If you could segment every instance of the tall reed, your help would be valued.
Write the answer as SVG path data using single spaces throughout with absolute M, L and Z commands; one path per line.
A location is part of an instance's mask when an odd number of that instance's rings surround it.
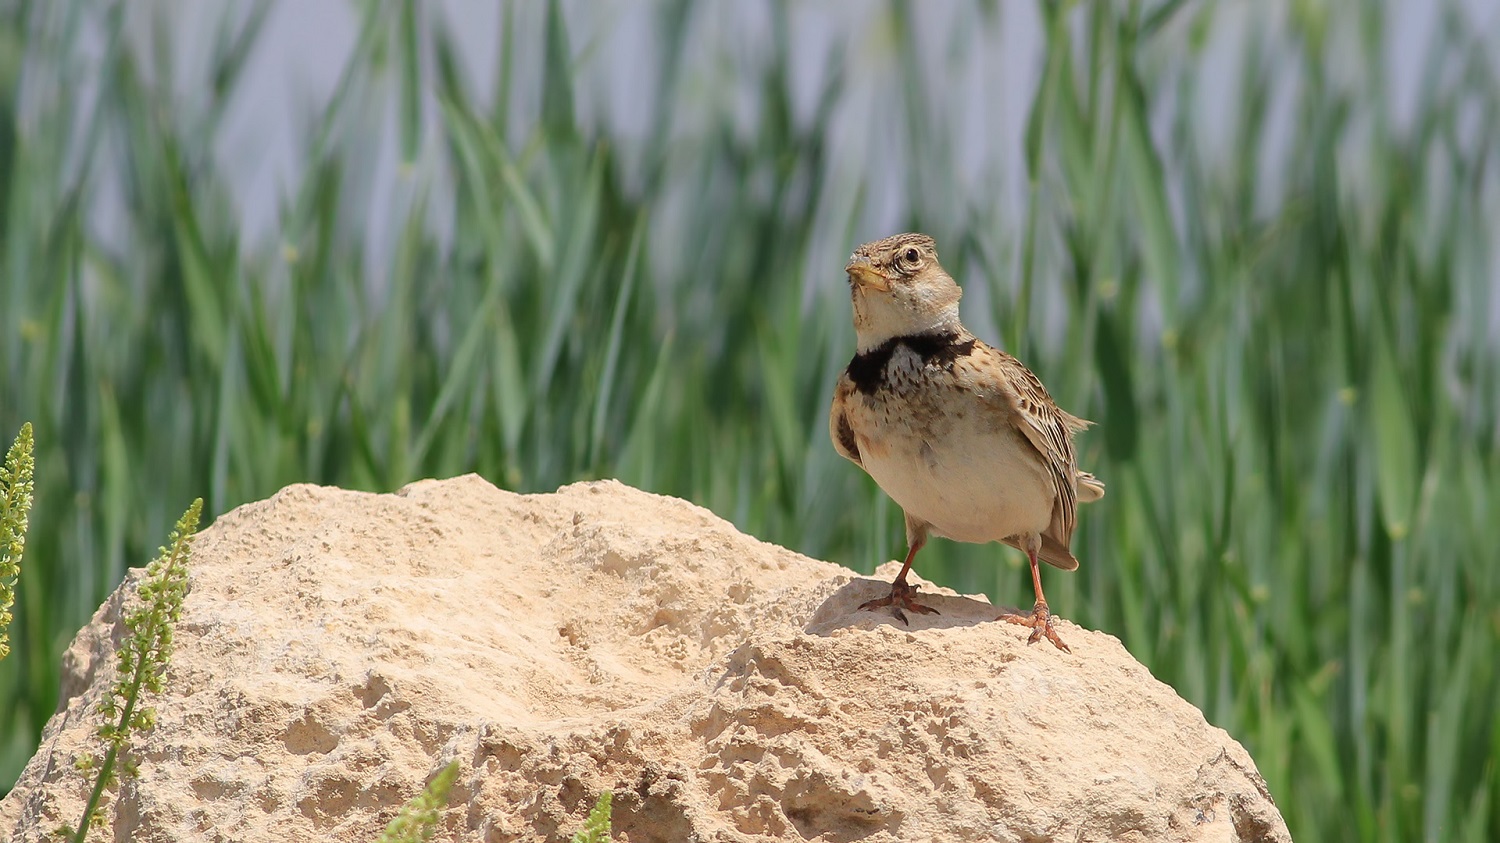
M 534 491 L 602 475 L 699 502 L 764 538 L 866 570 L 900 548 L 899 512 L 827 444 L 825 405 L 853 341 L 839 267 L 852 246 L 897 226 L 928 230 L 969 294 L 967 318 L 1034 366 L 1065 406 L 1100 423 L 1083 441 L 1083 463 L 1111 484 L 1109 497 L 1085 512 L 1077 541 L 1082 571 L 1047 582 L 1057 612 L 1110 633 L 1252 751 L 1298 840 L 1490 840 L 1500 831 L 1500 571 L 1488 532 L 1500 482 L 1500 379 L 1496 343 L 1497 91 L 1493 35 L 1471 24 L 1458 1 L 1441 4 L 1413 95 L 1398 101 L 1387 74 L 1386 43 L 1404 37 L 1383 4 L 1294 3 L 1258 18 L 1229 3 L 1039 3 L 1030 8 L 1043 48 L 1030 100 L 1015 169 L 990 148 L 977 172 L 958 152 L 977 94 L 963 86 L 962 61 L 1024 19 L 1018 4 L 886 4 L 840 25 L 823 65 L 806 69 L 807 7 L 773 0 L 749 8 L 667 3 L 649 10 L 644 130 L 626 133 L 605 117 L 603 23 L 552 4 L 503 4 L 492 79 L 470 72 L 444 13 L 414 2 L 370 4 L 334 95 L 307 128 L 273 241 L 247 243 L 218 144 L 266 19 L 260 5 L 215 34 L 207 79 L 173 79 L 172 67 L 120 37 L 127 4 L 12 4 L 0 13 L 0 350 L 0 431 L 34 419 L 39 477 L 10 657 L 0 665 L 0 780 L 14 777 L 54 704 L 61 646 L 171 521 L 170 502 L 204 494 L 213 514 L 300 480 L 387 491 L 413 479 L 476 470 L 503 487 Z M 1013 604 L 1029 594 L 1025 572 L 1009 550 L 935 542 L 918 573 Z M 369 174 L 390 118 L 404 177 L 379 209 L 392 235 L 371 239 Z M 751 56 L 719 32 L 739 13 L 765 30 Z M 78 64 L 88 32 L 110 33 L 83 80 Z

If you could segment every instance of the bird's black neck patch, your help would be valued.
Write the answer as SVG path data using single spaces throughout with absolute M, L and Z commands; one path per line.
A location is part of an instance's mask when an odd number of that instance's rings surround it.
M 885 380 L 888 365 L 897 348 L 904 346 L 920 358 L 924 366 L 935 365 L 949 369 L 956 359 L 972 354 L 975 343 L 974 337 L 962 338 L 960 332 L 949 330 L 908 335 L 891 338 L 875 348 L 855 355 L 847 368 L 847 373 L 856 389 L 866 395 L 874 394 Z

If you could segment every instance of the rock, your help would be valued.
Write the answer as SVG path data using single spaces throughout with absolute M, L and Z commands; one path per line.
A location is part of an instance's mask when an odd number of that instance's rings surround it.
M 1291 839 L 1245 749 L 1135 662 L 1115 638 L 1060 622 L 1073 654 L 1024 643 L 1025 634 L 985 601 L 923 586 L 940 616 L 910 616 L 911 625 L 853 607 L 887 589 L 893 563 L 875 580 L 746 536 L 704 509 L 609 482 L 574 484 L 551 494 L 516 496 L 472 476 L 416 483 L 391 496 L 301 485 L 224 515 L 194 542 L 191 583 L 154 729 L 135 743 L 139 774 L 112 793 L 113 840 L 374 840 L 403 803 L 452 758 L 462 765 L 437 839 L 501 841 L 569 838 L 603 789 L 613 790 L 616 841 L 900 840 L 1214 841 Z M 61 823 L 76 823 L 88 793 L 72 762 L 95 745 L 96 705 L 111 679 L 122 602 L 139 580 L 135 571 L 75 639 L 64 659 L 63 702 L 16 787 L 0 805 L 0 834 L 36 842 Z

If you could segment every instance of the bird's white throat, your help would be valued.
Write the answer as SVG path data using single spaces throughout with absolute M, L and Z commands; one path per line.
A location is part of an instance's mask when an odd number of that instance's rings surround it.
M 958 331 L 962 329 L 959 312 L 960 288 L 951 282 L 948 286 L 888 293 L 856 288 L 852 297 L 858 353 L 865 353 L 896 337 L 945 331 Z

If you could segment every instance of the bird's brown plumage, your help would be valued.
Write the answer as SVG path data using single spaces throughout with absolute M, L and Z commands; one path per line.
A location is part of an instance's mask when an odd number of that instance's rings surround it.
M 1104 484 L 1078 468 L 1072 436 L 1090 424 L 1058 407 L 1038 377 L 1013 356 L 979 341 L 963 327 L 957 310 L 962 291 L 938 262 L 934 240 L 922 234 L 901 234 L 858 247 L 847 264 L 858 350 L 837 383 L 830 413 L 830 436 L 838 453 L 862 467 L 906 512 L 909 552 L 889 598 L 868 603 L 924 611 L 912 598 L 904 576 L 930 531 L 965 541 L 999 540 L 1022 549 L 1031 558 L 1038 605 L 1026 623 L 1065 649 L 1052 629 L 1035 564 L 1039 560 L 1070 571 L 1080 564 L 1070 549 L 1079 503 L 1101 498 Z
M 1064 570 L 1075 570 L 1080 564 L 1070 550 L 1071 538 L 1076 526 L 1079 497 L 1077 468 L 1073 433 L 1087 427 L 1090 423 L 1062 410 L 1055 403 L 1039 379 L 1015 357 L 978 341 L 968 361 L 955 367 L 955 375 L 962 386 L 984 396 L 986 404 L 998 415 L 1022 433 L 1045 465 L 1055 490 L 1051 523 L 1042 533 L 1042 559 Z M 1014 389 L 995 389 L 994 380 L 997 371 Z M 1008 544 L 1021 547 L 1019 543 L 1006 540 Z

